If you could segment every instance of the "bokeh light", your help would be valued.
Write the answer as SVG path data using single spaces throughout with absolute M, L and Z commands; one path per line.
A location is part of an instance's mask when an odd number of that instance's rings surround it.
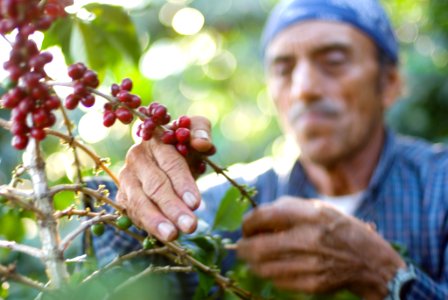
M 219 54 L 212 59 L 207 65 L 203 66 L 204 73 L 212 79 L 217 80 L 224 80 L 229 78 L 235 71 L 237 66 L 237 62 L 234 56 L 231 52 L 224 50 Z
M 193 8 L 186 7 L 177 11 L 174 16 L 172 20 L 172 26 L 175 31 L 180 34 L 185 35 L 193 35 L 199 32 L 202 28 L 205 20 L 203 14 L 199 11 Z
M 141 60 L 140 69 L 145 76 L 151 79 L 157 80 L 163 79 L 171 75 L 177 74 L 184 70 L 188 63 L 180 46 L 172 40 L 164 39 L 165 40 L 160 40 L 154 43 L 150 49 L 144 54 Z
M 78 125 L 78 129 L 80 137 L 85 141 L 92 144 L 100 142 L 105 139 L 108 135 L 109 129 L 102 125 L 102 115 L 100 112 L 92 110 L 85 113 L 81 118 Z

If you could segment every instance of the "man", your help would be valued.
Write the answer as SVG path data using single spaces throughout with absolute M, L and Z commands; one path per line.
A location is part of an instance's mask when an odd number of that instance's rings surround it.
M 277 288 L 299 292 L 316 293 L 347 289 L 366 299 L 448 299 L 448 269 L 445 265 L 448 255 L 448 150 L 396 136 L 384 127 L 383 113 L 399 95 L 398 48 L 387 17 L 376 0 L 290 0 L 281 2 L 272 13 L 264 31 L 264 53 L 268 84 L 285 132 L 293 134 L 302 152 L 288 176 L 281 176 L 270 170 L 258 176 L 254 183 L 260 192 L 256 200 L 264 205 L 246 215 L 237 253 L 257 275 L 271 280 Z M 152 140 L 135 146 L 128 153 L 126 164 L 120 175 L 121 187 L 117 197 L 137 225 L 162 240 L 169 241 L 176 238 L 179 230 L 186 233 L 194 233 L 198 220 L 193 211 L 199 207 L 201 197 L 186 163 L 171 146 Z M 192 145 L 197 151 L 206 152 L 211 147 L 209 122 L 197 116 L 193 121 Z M 206 192 L 206 210 L 199 213 L 207 219 L 215 212 L 221 187 Z M 391 247 L 392 242 L 408 248 L 410 260 L 406 261 Z

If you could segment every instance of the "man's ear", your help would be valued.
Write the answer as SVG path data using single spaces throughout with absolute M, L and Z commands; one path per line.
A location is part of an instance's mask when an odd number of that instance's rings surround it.
M 387 65 L 389 66 L 384 66 L 382 72 L 381 77 L 381 82 L 382 98 L 383 106 L 385 110 L 389 109 L 401 95 L 402 91 L 403 85 L 402 77 L 398 69 L 398 66 L 392 65 Z

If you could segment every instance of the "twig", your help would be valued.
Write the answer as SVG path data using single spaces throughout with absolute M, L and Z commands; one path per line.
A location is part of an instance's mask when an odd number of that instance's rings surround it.
M 207 157 L 204 156 L 203 159 L 208 165 L 210 165 L 215 172 L 225 177 L 234 187 L 238 189 L 243 197 L 248 199 L 250 202 L 253 208 L 257 208 L 257 204 L 249 194 L 245 188 L 237 183 L 236 181 L 231 178 L 225 173 L 224 169 L 220 167 L 213 162 Z
M 66 259 L 65 262 L 68 263 L 82 263 L 86 262 L 87 256 L 88 255 L 84 254 L 70 259 Z
M 194 271 L 192 267 L 190 266 L 170 266 L 158 267 L 151 265 L 150 266 L 138 274 L 134 276 L 131 277 L 121 284 L 114 289 L 111 294 L 113 294 L 126 287 L 130 285 L 131 285 L 145 276 L 149 274 L 159 273 L 180 272 L 185 273 L 189 273 Z M 110 294 L 104 298 L 105 299 L 109 299 L 110 295 Z
M 54 213 L 54 217 L 57 219 L 59 219 L 65 217 L 69 217 L 69 218 L 73 216 L 84 217 L 95 217 L 99 215 L 103 215 L 103 213 L 99 212 L 92 212 L 88 210 L 77 210 L 74 206 L 70 206 L 70 207 L 62 211 L 57 211 Z
M 0 34 L 0 35 L 11 47 L 12 48 L 13 47 L 13 43 L 2 34 Z
M 95 190 L 88 188 L 75 184 L 62 184 L 51 188 L 50 194 L 53 195 L 63 191 L 71 191 L 83 193 L 111 206 L 122 214 L 125 214 L 125 208 L 112 200 L 110 198 L 106 197 L 99 192 Z
M 119 187 L 119 181 L 118 179 L 113 172 L 109 169 L 101 158 L 97 156 L 94 152 L 84 145 L 75 139 L 68 136 L 57 131 L 49 129 L 46 129 L 46 132 L 51 135 L 55 136 L 63 140 L 71 146 L 74 147 L 79 148 L 83 151 L 95 162 L 96 166 L 100 168 L 106 172 L 118 187 Z
M 0 265 L 0 274 L 1 276 L 23 284 L 31 287 L 41 291 L 48 291 L 48 288 L 45 287 L 44 284 L 34 280 L 22 275 L 16 273 L 15 270 L 15 266 L 8 266 Z
M 214 277 L 215 281 L 224 288 L 228 289 L 234 293 L 242 299 L 258 299 L 247 291 L 235 285 L 235 283 L 230 279 L 222 275 L 215 269 L 209 267 L 201 262 L 197 260 L 186 252 L 186 250 L 181 247 L 177 242 L 170 242 L 166 244 L 169 248 L 182 257 L 184 257 L 187 261 L 200 270 L 210 276 Z
M 85 230 L 94 224 L 102 222 L 113 221 L 111 220 L 116 220 L 118 216 L 116 215 L 106 214 L 108 215 L 99 215 L 92 218 L 88 220 L 82 222 L 76 229 L 66 236 L 64 240 L 60 243 L 59 250 L 62 252 L 64 252 L 74 239 Z
M 29 246 L 21 244 L 19 244 L 13 241 L 0 240 L 0 248 L 4 248 L 11 249 L 11 250 L 27 254 L 34 257 L 41 259 L 43 258 L 43 254 L 41 249 L 36 248 Z
M 149 255 L 160 254 L 164 253 L 168 251 L 168 247 L 161 247 L 156 249 L 146 250 L 142 249 L 140 250 L 134 251 L 116 258 L 111 262 L 102 268 L 95 271 L 84 279 L 82 282 L 83 283 L 87 282 L 96 277 L 100 274 L 103 273 L 111 268 L 120 264 L 127 260 L 129 260 L 140 256 Z
M 13 203 L 26 210 L 34 212 L 37 216 L 38 218 L 42 219 L 43 217 L 43 212 L 38 208 L 30 201 L 32 201 L 33 193 L 31 192 L 26 192 L 22 190 L 15 189 L 8 186 L 2 185 L 4 186 L 0 186 L 0 196 L 3 196 Z

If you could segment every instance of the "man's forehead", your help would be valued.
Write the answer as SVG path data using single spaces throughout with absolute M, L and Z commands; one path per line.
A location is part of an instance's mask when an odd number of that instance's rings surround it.
M 309 52 L 309 51 L 313 52 L 331 48 L 350 48 L 355 47 L 356 44 L 366 42 L 362 40 L 370 39 L 362 33 L 348 25 L 340 23 L 336 23 L 325 21 L 310 21 L 291 26 L 282 32 L 272 41 L 268 45 L 266 55 L 267 53 L 267 59 L 271 59 L 275 56 L 282 56 L 297 50 L 298 49 Z

